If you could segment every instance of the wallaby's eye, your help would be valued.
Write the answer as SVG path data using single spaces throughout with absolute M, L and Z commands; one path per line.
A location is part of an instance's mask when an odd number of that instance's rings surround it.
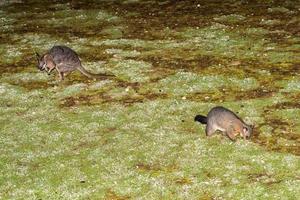
M 44 61 L 40 60 L 38 64 L 38 67 L 42 72 L 45 68 L 46 63 Z

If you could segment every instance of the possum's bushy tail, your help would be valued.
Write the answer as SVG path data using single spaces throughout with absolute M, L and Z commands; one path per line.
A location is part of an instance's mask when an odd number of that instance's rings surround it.
M 207 124 L 207 117 L 206 117 L 202 115 L 196 115 L 194 119 L 194 121 L 197 121 L 203 124 Z

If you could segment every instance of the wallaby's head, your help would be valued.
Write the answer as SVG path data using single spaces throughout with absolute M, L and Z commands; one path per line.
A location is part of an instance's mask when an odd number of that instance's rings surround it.
M 43 56 L 41 57 L 36 51 L 37 65 L 37 66 L 40 71 L 44 71 L 46 68 L 46 63 L 43 58 Z
M 251 137 L 253 129 L 253 127 L 248 125 L 246 125 L 244 126 L 242 131 L 243 131 L 242 135 L 244 139 L 249 139 Z
M 46 70 L 47 72 L 50 68 L 51 69 L 55 67 L 55 65 L 53 61 L 52 56 L 48 54 L 46 54 L 42 56 L 40 56 L 37 52 L 36 55 L 38 63 L 37 67 L 42 71 Z

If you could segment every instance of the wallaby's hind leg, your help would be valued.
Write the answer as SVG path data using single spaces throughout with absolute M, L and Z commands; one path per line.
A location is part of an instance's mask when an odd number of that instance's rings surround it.
M 63 72 L 59 72 L 59 76 L 61 82 L 62 81 L 64 80 L 64 73 Z
M 47 71 L 48 75 L 50 75 L 50 73 L 56 68 L 52 68 Z
M 213 134 L 216 130 L 214 126 L 213 126 L 208 123 L 206 127 L 205 133 L 206 131 L 206 136 L 210 136 L 213 135 Z
M 59 69 L 59 66 L 57 65 L 55 65 L 55 68 L 58 73 L 60 81 L 62 81 L 64 79 L 63 74 Z M 49 75 L 50 73 L 53 69 L 54 69 L 53 67 L 50 72 L 48 72 Z
M 71 73 L 69 72 L 64 72 L 63 75 L 65 77 Z

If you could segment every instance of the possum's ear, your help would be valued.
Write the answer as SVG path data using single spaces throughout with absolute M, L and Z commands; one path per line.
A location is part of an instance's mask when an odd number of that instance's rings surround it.
M 247 128 L 249 127 L 243 127 L 243 131 L 245 135 L 246 134 L 250 135 L 252 131 L 252 127 Z

